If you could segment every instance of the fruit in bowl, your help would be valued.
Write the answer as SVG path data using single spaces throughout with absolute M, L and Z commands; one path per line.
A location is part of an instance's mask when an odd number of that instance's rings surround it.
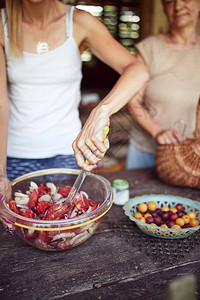
M 195 232 L 200 229 L 200 202 L 192 200 L 187 198 L 183 198 L 178 196 L 157 194 L 148 195 L 138 196 L 127 201 L 125 205 L 123 206 L 124 212 L 130 219 L 130 220 L 134 221 L 141 231 L 147 234 L 155 237 L 164 238 L 170 238 L 175 239 L 188 237 Z
M 145 223 L 151 224 L 152 223 L 156 224 L 157 226 L 161 226 L 164 224 L 166 225 L 165 228 L 169 228 L 168 227 L 176 229 L 184 228 L 195 227 L 199 225 L 199 221 L 196 218 L 196 214 L 192 211 L 185 212 L 183 204 L 179 203 L 174 207 L 162 206 L 160 210 L 159 208 L 155 209 L 158 205 L 154 202 L 152 201 L 148 203 L 148 205 L 145 203 L 140 203 L 137 208 L 138 211 L 134 214 L 135 219 L 141 220 Z M 143 215 L 144 213 L 147 213 L 143 216 Z M 145 210 L 143 209 L 145 206 Z
M 86 177 L 81 189 L 77 194 L 72 205 L 66 205 L 65 201 L 76 178 L 80 170 L 64 169 L 49 169 L 36 172 L 29 173 L 16 179 L 12 183 L 12 193 L 10 198 L 3 199 L 0 204 L 0 217 L 2 222 L 11 233 L 16 234 L 29 244 L 42 250 L 59 251 L 72 248 L 84 242 L 91 236 L 98 226 L 103 216 L 112 207 L 112 193 L 110 183 L 104 178 L 98 175 L 90 174 Z

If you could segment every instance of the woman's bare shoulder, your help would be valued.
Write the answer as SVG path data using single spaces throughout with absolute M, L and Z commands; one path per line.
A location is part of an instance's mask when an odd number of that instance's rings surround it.
M 89 46 L 85 44 L 88 37 L 92 30 L 94 30 L 97 26 L 98 28 L 98 23 L 99 21 L 92 15 L 88 12 L 75 8 L 74 11 L 73 17 L 74 33 L 74 37 L 78 46 L 79 46 L 79 49 L 83 47 L 84 48 L 86 48 Z M 84 43 L 84 47 L 83 46 Z
M 74 10 L 74 20 L 75 24 L 80 25 L 81 27 L 88 28 L 92 28 L 89 26 L 95 26 L 95 24 L 99 23 L 99 20 L 90 13 L 80 9 L 76 8 Z
M 108 30 L 99 19 L 91 14 L 91 13 L 75 8 L 74 13 L 73 19 L 74 25 L 74 32 L 75 36 L 81 37 L 82 41 L 90 39 L 90 40 L 95 38 L 97 35 L 102 34 L 106 35 L 106 34 Z

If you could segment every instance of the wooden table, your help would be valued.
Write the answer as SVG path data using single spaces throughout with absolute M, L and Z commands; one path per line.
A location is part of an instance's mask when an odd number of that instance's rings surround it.
M 143 300 L 156 300 L 163 299 L 168 283 L 177 276 L 190 273 L 195 274 L 198 280 L 198 290 L 200 286 L 200 253 L 199 248 L 200 236 L 198 232 L 186 239 L 174 240 L 166 240 L 150 237 L 141 232 L 124 214 L 122 207 L 113 205 L 110 211 L 103 218 L 102 222 L 93 236 L 83 244 L 73 249 L 59 252 L 47 252 L 31 247 L 16 237 L 11 236 L 0 226 L 0 299 L 26 300 L 39 299 L 63 299 L 88 300 L 92 299 Z M 195 189 L 171 187 L 162 183 L 156 178 L 155 169 L 143 169 L 145 170 L 125 171 L 105 174 L 104 176 L 111 181 L 117 178 L 127 179 L 130 184 L 131 197 L 147 194 L 169 194 L 187 197 L 199 201 L 199 190 Z

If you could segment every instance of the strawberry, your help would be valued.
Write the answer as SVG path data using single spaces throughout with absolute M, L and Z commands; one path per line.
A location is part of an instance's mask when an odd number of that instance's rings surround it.
M 71 187 L 66 185 L 64 188 L 60 188 L 58 192 L 60 194 L 65 198 L 68 196 L 71 190 Z
M 44 214 L 47 208 L 48 208 L 53 205 L 48 201 L 40 201 L 37 205 L 37 210 L 38 214 Z
M 28 205 L 30 209 L 34 209 L 36 207 L 39 196 L 38 198 L 38 194 L 36 190 L 33 190 L 30 195 Z
M 23 209 L 25 210 L 21 210 L 19 214 L 24 217 L 31 218 L 35 217 L 34 216 L 34 213 L 29 209 Z
M 10 199 L 9 202 L 9 206 L 12 211 L 18 214 L 19 214 L 19 210 L 14 200 Z

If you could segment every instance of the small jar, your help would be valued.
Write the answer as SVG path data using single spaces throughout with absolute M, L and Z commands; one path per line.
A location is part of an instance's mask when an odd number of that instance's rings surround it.
M 129 185 L 128 181 L 121 179 L 116 179 L 112 182 L 113 198 L 113 203 L 117 205 L 124 205 L 129 199 Z

